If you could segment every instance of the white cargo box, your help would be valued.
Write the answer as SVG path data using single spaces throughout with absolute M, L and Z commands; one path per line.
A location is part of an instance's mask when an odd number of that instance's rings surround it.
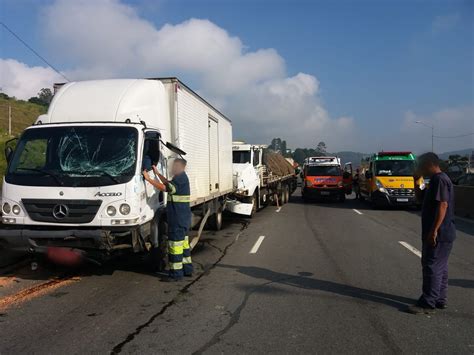
M 168 136 L 164 131 L 164 137 L 187 153 L 184 157 L 188 161 L 187 172 L 190 180 L 191 192 L 191 206 L 195 205 L 232 192 L 233 188 L 232 157 L 232 128 L 231 121 L 222 114 L 197 94 L 176 78 L 159 79 L 164 85 L 170 101 L 171 131 Z

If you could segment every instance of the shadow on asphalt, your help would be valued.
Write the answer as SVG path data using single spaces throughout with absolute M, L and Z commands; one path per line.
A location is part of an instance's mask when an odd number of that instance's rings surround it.
M 449 286 L 454 286 L 464 288 L 473 288 L 474 290 L 474 280 L 462 279 L 449 279 Z
M 301 272 L 296 275 L 275 272 L 271 270 L 257 267 L 239 266 L 220 264 L 218 267 L 233 269 L 244 275 L 254 278 L 267 281 L 273 283 L 310 290 L 317 290 L 339 295 L 350 297 L 355 299 L 373 302 L 393 307 L 401 311 L 405 311 L 407 306 L 415 303 L 416 299 L 360 288 L 329 281 L 311 278 L 312 273 L 305 272 Z

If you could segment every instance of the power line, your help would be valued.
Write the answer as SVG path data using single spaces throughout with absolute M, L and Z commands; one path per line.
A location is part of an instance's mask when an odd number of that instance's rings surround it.
M 459 138 L 466 137 L 474 135 L 474 132 L 472 132 L 470 133 L 461 135 L 453 136 L 433 136 L 436 138 Z
M 70 81 L 62 72 L 57 69 L 51 64 L 42 56 L 30 46 L 22 39 L 12 30 L 4 23 L 0 22 L 1 25 L 17 39 L 26 47 L 32 52 L 39 58 L 47 65 L 69 82 Z

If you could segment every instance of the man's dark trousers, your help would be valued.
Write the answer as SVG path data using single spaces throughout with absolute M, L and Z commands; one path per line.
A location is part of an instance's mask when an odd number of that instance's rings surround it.
M 422 255 L 423 285 L 422 289 L 423 293 L 419 301 L 422 304 L 433 308 L 437 305 L 442 305 L 446 304 L 447 300 L 448 274 L 448 260 L 453 244 L 452 242 L 438 242 L 436 246 L 432 247 L 428 242 L 424 241 L 422 247 Z

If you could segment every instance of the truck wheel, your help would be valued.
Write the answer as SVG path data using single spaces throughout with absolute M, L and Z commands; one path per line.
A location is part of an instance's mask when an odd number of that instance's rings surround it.
M 250 217 L 254 217 L 258 210 L 258 204 L 257 191 L 252 197 L 251 201 L 253 204 L 253 205 Z
M 285 197 L 286 203 L 288 203 L 290 199 L 290 189 L 288 185 L 285 188 Z
M 211 216 L 209 221 L 210 225 L 213 230 L 218 231 L 222 229 L 223 213 L 222 209 L 220 206 L 216 213 Z
M 341 193 L 338 200 L 340 201 L 338 202 L 345 202 L 346 197 L 345 194 L 346 193 Z

